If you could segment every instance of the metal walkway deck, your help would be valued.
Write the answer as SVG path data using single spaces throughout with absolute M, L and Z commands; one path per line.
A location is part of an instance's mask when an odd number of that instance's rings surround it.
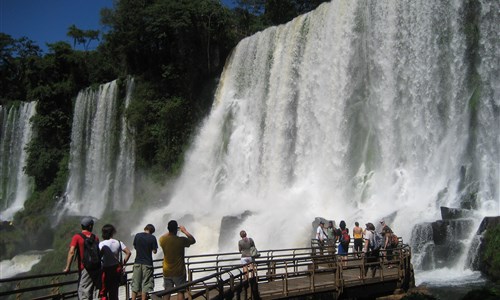
M 351 253 L 342 261 L 332 248 L 321 251 L 315 244 L 308 248 L 279 249 L 261 251 L 262 256 L 256 259 L 255 265 L 248 273 L 244 273 L 240 262 L 240 253 L 227 253 L 186 256 L 189 282 L 184 286 L 162 291 L 162 279 L 161 260 L 155 260 L 155 283 L 156 289 L 149 298 L 158 299 L 167 294 L 174 294 L 181 288 L 187 289 L 185 296 L 189 299 L 277 299 L 306 296 L 316 294 L 328 294 L 330 299 L 353 298 L 373 298 L 394 293 L 398 289 L 406 290 L 413 285 L 414 277 L 411 262 L 411 250 L 408 245 L 401 243 L 399 248 L 394 250 L 392 260 L 380 259 L 375 263 L 369 264 L 357 253 Z M 77 277 L 76 271 L 69 274 L 57 273 L 0 280 L 0 297 L 4 299 L 77 299 L 76 287 Z M 121 299 L 130 299 L 130 285 L 121 287 Z M 364 270 L 368 267 L 377 267 L 376 274 L 372 279 L 370 269 L 366 277 Z

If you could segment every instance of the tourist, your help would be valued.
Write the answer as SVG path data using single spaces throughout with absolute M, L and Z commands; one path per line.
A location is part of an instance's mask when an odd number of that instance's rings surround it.
M 91 217 L 84 217 L 81 221 L 81 233 L 74 234 L 71 240 L 69 250 L 67 256 L 66 266 L 63 271 L 65 273 L 69 272 L 75 254 L 77 255 L 79 276 L 78 281 L 78 298 L 83 300 L 96 298 L 97 287 L 99 287 L 100 263 L 95 267 L 85 266 L 83 261 L 84 253 L 84 239 L 89 238 L 93 240 L 98 251 L 99 238 L 92 233 L 94 222 Z
M 388 262 L 392 260 L 393 256 L 393 248 L 398 245 L 393 245 L 392 241 L 393 235 L 394 234 L 392 230 L 385 222 L 386 221 L 382 219 L 380 222 L 382 228 L 381 231 L 381 235 L 383 236 L 384 240 L 383 248 L 381 248 L 385 251 L 385 255 Z M 393 268 L 389 264 L 388 268 Z
M 338 231 L 340 232 L 339 239 L 338 252 L 337 252 L 340 256 L 341 260 L 345 261 L 345 267 L 347 264 L 347 258 L 349 247 L 350 239 L 349 230 L 346 226 L 345 220 L 341 220 L 339 224 L 340 227 Z
M 153 234 L 155 232 L 155 228 L 152 224 L 148 224 L 144 229 L 144 232 L 138 233 L 135 235 L 133 244 L 136 250 L 136 256 L 133 268 L 132 285 L 132 294 L 131 299 L 135 300 L 139 292 L 142 300 L 147 300 L 147 293 L 154 291 L 153 262 L 152 253 L 156 254 L 158 246 L 157 241 Z
M 375 276 L 378 266 L 374 263 L 378 262 L 379 256 L 379 252 L 380 250 L 375 247 L 376 242 L 375 241 L 375 226 L 371 223 L 367 223 L 364 238 L 364 246 L 363 251 L 365 259 L 365 263 L 364 276 L 366 277 L 369 268 L 371 268 L 371 277 L 373 278 Z
M 190 234 L 184 226 L 178 226 L 178 223 L 174 219 L 168 222 L 168 232 L 159 238 L 159 243 L 163 251 L 164 256 L 163 261 L 163 270 L 164 288 L 166 289 L 181 285 L 187 282 L 185 262 L 185 249 L 196 242 L 195 238 Z M 183 300 L 185 290 L 179 290 L 177 294 L 177 300 Z M 179 229 L 187 237 L 180 237 L 176 235 Z M 163 299 L 168 300 L 170 299 L 170 294 L 166 294 Z
M 333 221 L 329 221 L 329 224 L 326 231 L 327 235 L 327 238 L 328 250 L 331 255 L 335 254 L 335 250 L 336 234 L 336 229 L 335 229 Z
M 102 259 L 102 283 L 100 293 L 100 297 L 104 300 L 119 300 L 118 293 L 120 282 L 121 273 L 124 272 L 124 266 L 128 261 L 131 255 L 131 252 L 124 243 L 113 238 L 116 232 L 115 226 L 107 224 L 102 227 L 102 236 L 103 240 L 99 243 Z M 122 260 L 121 252 L 125 253 L 124 259 Z
M 323 251 L 325 243 L 328 237 L 324 230 L 324 222 L 321 220 L 317 228 L 316 233 L 316 238 L 318 241 L 319 246 L 320 250 L 320 254 L 323 255 Z
M 353 228 L 354 246 L 354 252 L 358 252 L 357 256 L 360 257 L 360 252 L 362 252 L 363 248 L 363 229 L 360 227 L 358 222 L 355 222 L 355 227 Z
M 248 272 L 253 270 L 254 266 L 253 264 L 254 262 L 254 257 L 252 256 L 251 249 L 252 247 L 256 247 L 253 239 L 248 237 L 247 238 L 247 234 L 245 230 L 241 230 L 240 233 L 241 240 L 239 240 L 238 244 L 238 248 L 241 255 L 240 261 L 243 266 L 243 271 L 247 279 L 249 276 Z

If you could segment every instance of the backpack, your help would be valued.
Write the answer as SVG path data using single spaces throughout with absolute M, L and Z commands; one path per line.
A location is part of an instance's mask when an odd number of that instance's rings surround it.
M 372 240 L 370 240 L 370 248 L 372 251 L 376 251 L 381 249 L 384 243 L 384 239 L 380 233 L 375 231 L 372 231 L 373 235 Z
M 341 243 L 344 248 L 348 247 L 348 246 L 350 242 L 350 238 L 351 239 L 349 234 L 348 234 L 347 230 L 342 230 L 340 240 Z
M 390 242 L 393 247 L 397 247 L 399 243 L 399 238 L 398 240 L 397 234 L 396 236 L 393 232 L 391 235 Z
M 82 233 L 79 233 L 82 238 L 83 238 L 84 242 L 84 251 L 83 255 L 79 254 L 83 264 L 86 270 L 89 271 L 97 270 L 101 268 L 101 257 L 100 253 L 99 244 L 94 234 L 88 237 Z

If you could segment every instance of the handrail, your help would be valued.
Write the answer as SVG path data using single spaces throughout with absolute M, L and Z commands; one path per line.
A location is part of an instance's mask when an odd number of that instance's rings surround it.
M 363 282 L 365 281 L 364 268 L 367 264 L 363 263 L 358 266 L 346 268 L 342 264 L 337 255 L 325 251 L 324 255 L 318 254 L 317 248 L 305 248 L 272 249 L 261 251 L 262 256 L 255 261 L 256 268 L 251 270 L 251 274 L 247 274 L 241 270 L 240 253 L 236 252 L 194 255 L 185 257 L 188 273 L 188 282 L 181 286 L 166 290 L 151 292 L 152 297 L 160 297 L 167 294 L 173 293 L 186 287 L 188 298 L 205 295 L 207 298 L 210 291 L 226 287 L 231 291 L 241 291 L 244 285 L 248 287 L 252 284 L 270 282 L 276 280 L 283 280 L 283 295 L 290 293 L 289 281 L 298 276 L 309 276 L 311 292 L 316 289 L 315 274 L 332 272 L 333 278 L 333 289 L 341 294 L 344 284 L 343 269 L 358 268 Z M 59 282 L 60 278 L 68 275 L 75 275 L 77 271 L 66 273 L 52 273 L 37 275 L 22 276 L 4 279 L 0 279 L 0 283 L 11 283 L 18 282 L 16 289 L 0 292 L 0 296 L 19 295 L 23 293 L 54 288 L 58 289 L 48 291 L 48 298 L 59 295 L 68 295 L 68 298 L 77 296 L 76 287 L 77 280 Z M 379 262 L 371 264 L 395 264 L 398 268 L 398 276 L 402 282 L 408 278 L 408 270 L 411 266 L 411 250 L 408 245 L 401 243 L 399 248 L 392 249 L 398 259 L 391 262 Z M 50 284 L 20 288 L 21 282 L 50 277 L 56 278 Z M 153 274 L 155 278 L 163 277 L 159 263 L 162 259 L 156 259 L 154 269 L 160 271 Z M 347 261 L 359 260 L 357 252 L 350 252 Z M 72 290 L 59 291 L 59 288 L 72 286 Z M 204 271 L 213 273 L 197 278 L 196 274 L 203 275 Z M 245 275 L 254 275 L 249 277 L 254 281 L 246 280 Z M 129 295 L 129 284 L 126 288 L 127 295 Z M 380 272 L 381 280 L 386 275 Z M 131 274 L 132 270 L 126 273 Z

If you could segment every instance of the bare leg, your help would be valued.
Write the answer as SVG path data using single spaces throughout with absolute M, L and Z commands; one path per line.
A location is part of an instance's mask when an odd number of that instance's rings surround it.
M 246 280 L 248 280 L 248 268 L 245 266 L 247 265 L 243 266 L 243 270 L 245 277 Z
M 170 294 L 166 294 L 168 295 L 165 295 L 161 298 L 164 300 L 170 300 Z
M 136 300 L 137 293 L 136 292 L 132 292 L 131 299 L 132 300 Z
M 184 293 L 183 292 L 179 292 L 177 295 L 177 300 L 184 300 Z

